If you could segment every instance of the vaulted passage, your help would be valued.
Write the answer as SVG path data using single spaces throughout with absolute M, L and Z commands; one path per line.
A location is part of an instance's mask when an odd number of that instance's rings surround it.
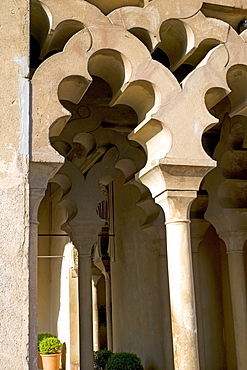
M 49 183 L 40 207 L 39 251 L 39 331 L 52 331 L 63 337 L 67 350 L 65 364 L 83 370 L 93 369 L 93 351 L 106 347 L 110 350 L 138 353 L 146 369 L 230 369 L 241 368 L 246 356 L 241 343 L 246 341 L 246 327 L 237 325 L 246 315 L 246 288 L 244 248 L 246 238 L 245 221 L 245 139 L 246 133 L 245 110 L 246 93 L 243 86 L 246 76 L 244 40 L 227 23 L 208 17 L 208 6 L 197 12 L 180 9 L 181 18 L 169 18 L 162 4 L 123 4 L 137 6 L 116 8 L 106 17 L 85 2 L 82 6 L 93 11 L 101 21 L 95 26 L 91 18 L 79 17 L 71 23 L 62 11 L 52 28 L 33 27 L 33 117 L 33 166 Z M 158 11 L 162 20 L 159 25 L 139 20 L 154 9 Z M 48 10 L 40 6 L 33 11 L 37 19 L 44 18 Z M 50 301 L 49 308 L 42 310 L 45 295 Z M 237 306 L 237 292 L 243 297 L 243 305 Z M 237 46 L 244 51 L 238 59 L 234 51 Z M 68 321 L 66 328 L 62 327 L 63 319 Z M 45 280 L 50 288 L 44 291 Z M 173 6 L 166 11 L 173 14 Z
M 57 336 L 63 343 L 59 370 L 94 370 L 94 352 L 106 348 L 111 351 L 135 353 L 140 359 L 144 370 L 245 370 L 247 361 L 247 298 L 246 294 L 247 202 L 246 170 L 247 126 L 246 94 L 247 76 L 247 9 L 244 1 L 214 0 L 204 3 L 198 0 L 126 0 L 110 1 L 89 0 L 79 1 L 30 0 L 21 0 L 6 4 L 0 19 L 3 48 L 1 54 L 2 120 L 0 133 L 2 142 L 0 188 L 1 239 L 0 282 L 1 321 L 0 334 L 0 369 L 36 370 L 42 367 L 38 361 L 37 334 L 48 333 Z M 9 354 L 14 347 L 16 351 L 14 360 Z

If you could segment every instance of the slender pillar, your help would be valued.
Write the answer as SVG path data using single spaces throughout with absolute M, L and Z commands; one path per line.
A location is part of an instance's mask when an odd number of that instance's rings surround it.
M 210 223 L 203 219 L 192 219 L 191 228 L 192 235 L 191 238 L 192 247 L 193 269 L 194 275 L 195 293 L 197 313 L 198 337 L 198 342 L 200 358 L 200 366 L 202 369 L 206 369 L 206 362 L 205 349 L 204 338 L 203 315 L 201 294 L 200 274 L 199 257 L 199 246 L 202 241 L 206 231 L 210 225 Z
M 106 309 L 107 329 L 107 342 L 108 350 L 109 350 L 113 351 L 113 347 L 112 328 L 112 318 L 111 299 L 111 282 L 110 275 L 109 273 L 105 271 L 104 274 L 105 278 L 106 290 Z
M 228 259 L 229 272 L 231 295 L 233 316 L 236 353 L 238 370 L 242 370 L 246 369 L 247 359 L 247 306 L 246 287 L 246 283 L 244 261 L 244 253 L 243 249 L 247 236 L 247 232 L 229 231 L 230 232 L 225 232 L 219 235 L 226 243 Z
M 196 196 L 196 191 L 166 191 L 154 199 L 161 205 L 165 212 L 166 220 L 167 246 L 168 267 L 170 294 L 173 341 L 175 370 L 199 370 L 199 362 L 197 336 L 197 329 L 194 288 L 191 251 L 190 232 L 190 221 L 188 217 L 190 205 Z
M 38 356 L 37 347 L 38 323 L 38 268 L 37 264 L 38 238 L 38 209 L 41 201 L 45 194 L 45 189 L 34 189 L 30 188 L 30 215 L 31 213 L 30 222 L 30 238 L 29 261 L 29 270 L 30 274 L 29 285 L 29 305 L 30 309 L 29 314 L 29 321 L 30 335 L 33 339 L 30 343 L 30 370 L 37 370 L 38 366 L 37 360 Z
M 101 276 L 102 275 L 92 275 L 92 287 L 93 307 L 93 345 L 94 351 L 98 351 L 99 349 L 99 321 L 98 308 L 97 289 L 98 282 Z
M 78 272 L 79 294 L 79 323 L 80 345 L 80 370 L 93 370 L 93 333 L 92 310 L 92 287 L 91 258 L 91 254 L 82 254 L 79 250 L 78 263 Z
M 222 289 L 223 310 L 224 318 L 224 337 L 226 353 L 227 368 L 232 369 L 237 369 L 237 364 L 235 343 L 235 339 L 233 317 L 231 299 L 231 295 L 229 275 L 229 271 L 228 262 L 225 243 L 220 238 L 221 264 Z
M 96 221 L 92 218 L 92 220 L 85 218 L 90 216 L 90 212 L 84 212 L 78 212 L 76 217 L 63 225 L 62 229 L 68 233 L 78 252 L 78 279 L 79 301 L 79 340 L 80 366 L 80 370 L 94 370 L 93 347 L 93 315 L 92 292 L 92 247 L 97 239 L 99 229 L 102 224 L 100 219 Z
M 174 368 L 173 344 L 172 336 L 171 313 L 170 305 L 169 288 L 168 269 L 167 254 L 159 255 L 160 267 L 160 272 L 159 272 L 161 288 L 161 298 L 163 314 L 163 340 L 165 344 L 164 359 L 164 368 L 173 370 Z

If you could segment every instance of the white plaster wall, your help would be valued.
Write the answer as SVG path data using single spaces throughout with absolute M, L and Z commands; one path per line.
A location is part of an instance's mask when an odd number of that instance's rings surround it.
M 23 370 L 28 368 L 29 344 L 28 340 L 29 331 L 28 327 L 29 313 L 29 277 L 28 254 L 29 231 L 28 226 L 28 209 L 29 205 L 28 194 L 28 166 L 29 140 L 28 136 L 29 124 L 29 86 L 28 77 L 29 14 L 28 7 L 30 2 L 26 0 L 9 0 L 1 3 L 0 20 L 0 69 L 1 73 L 0 84 L 1 98 L 0 113 L 0 136 L 1 140 L 0 161 L 0 220 L 1 224 L 0 241 L 0 363 L 0 369 L 8 369 Z

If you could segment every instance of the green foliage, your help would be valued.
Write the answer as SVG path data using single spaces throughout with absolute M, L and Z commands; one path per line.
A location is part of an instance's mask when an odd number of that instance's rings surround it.
M 49 354 L 54 354 L 58 353 L 61 349 L 62 348 L 62 344 L 60 340 L 58 338 L 52 337 L 47 337 L 43 339 L 42 339 L 39 344 L 40 353 L 44 355 Z
M 53 337 L 53 335 L 49 333 L 42 333 L 38 334 L 38 351 L 40 351 L 39 346 L 40 343 L 44 338 Z
M 100 350 L 95 352 L 94 355 L 94 368 L 97 370 L 105 370 L 106 366 L 107 363 L 109 358 L 113 355 L 113 352 L 105 349 L 106 350 Z
M 140 358 L 136 355 L 132 353 L 122 352 L 120 353 L 116 353 L 112 356 L 109 359 L 106 366 L 106 370 L 144 370 L 143 366 L 142 366 Z

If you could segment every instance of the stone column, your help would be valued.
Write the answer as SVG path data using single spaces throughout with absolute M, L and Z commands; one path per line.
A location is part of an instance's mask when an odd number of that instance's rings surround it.
M 159 272 L 161 288 L 161 298 L 163 314 L 163 340 L 165 344 L 164 359 L 164 369 L 174 369 L 173 343 L 172 335 L 171 314 L 170 304 L 169 289 L 168 266 L 167 258 L 167 254 L 162 254 L 159 256 L 160 266 L 160 272 Z
M 166 218 L 167 249 L 170 295 L 172 324 L 175 370 L 199 370 L 199 362 L 197 338 L 197 329 L 193 275 L 192 266 L 191 247 L 190 236 L 190 221 L 188 217 L 190 206 L 196 195 L 196 191 L 176 191 L 165 191 L 155 199 L 157 203 L 161 205 L 164 210 Z
M 98 235 L 99 225 L 92 221 L 91 223 L 85 222 L 80 218 L 69 221 L 62 226 L 62 229 L 68 232 L 73 243 L 78 251 L 78 280 L 79 302 L 79 344 L 80 370 L 94 370 L 93 347 L 93 315 L 92 292 L 92 248 Z
M 200 272 L 199 259 L 199 246 L 202 241 L 206 231 L 210 225 L 210 223 L 203 219 L 192 219 L 191 228 L 192 255 L 193 261 L 193 267 L 195 287 L 195 293 L 197 313 L 198 336 L 198 340 L 200 359 L 200 364 L 201 368 L 206 368 L 205 352 L 204 339 L 203 314 L 201 296 Z
M 38 322 L 38 268 L 37 264 L 38 246 L 38 210 L 40 203 L 43 198 L 45 194 L 45 189 L 32 189 L 31 187 L 30 192 L 30 238 L 29 261 L 29 269 L 30 273 L 29 288 L 29 304 L 30 308 L 29 317 L 29 322 L 30 334 L 33 339 L 30 343 L 30 370 L 36 370 L 38 366 L 37 359 L 38 355 L 37 348 Z
M 78 273 L 79 295 L 79 324 L 80 346 L 80 370 L 93 370 L 93 335 L 92 306 L 92 275 L 91 271 L 92 269 L 91 254 L 86 254 L 82 253 L 83 251 L 78 250 L 79 253 L 78 258 Z
M 223 311 L 224 317 L 224 339 L 225 343 L 226 355 L 227 367 L 230 369 L 237 369 L 237 364 L 235 343 L 235 339 L 233 317 L 231 299 L 230 281 L 229 276 L 229 271 L 228 262 L 225 243 L 222 239 L 219 239 L 220 250 L 221 254 L 221 266 L 222 288 Z
M 106 301 L 106 310 L 107 332 L 107 349 L 112 351 L 113 349 L 113 344 L 112 325 L 112 310 L 111 289 L 111 277 L 109 269 L 109 266 L 105 266 L 106 262 L 106 260 L 104 260 L 104 264 L 98 248 L 97 246 L 94 251 L 94 265 L 98 267 L 98 268 L 103 274 L 105 278 Z
M 112 329 L 112 317 L 111 298 L 111 282 L 110 273 L 109 273 L 105 271 L 104 274 L 105 278 L 106 296 L 106 309 L 107 329 L 107 344 L 108 350 L 113 350 L 113 346 Z
M 68 222 L 63 225 L 63 230 L 67 231 L 69 234 L 73 243 L 78 251 L 78 279 L 79 301 L 79 340 L 80 366 L 80 370 L 93 370 L 94 366 L 93 351 L 93 315 L 92 292 L 92 256 L 91 254 L 92 248 L 97 238 L 99 226 L 95 223 L 88 224 L 88 223 L 81 220 L 73 220 Z
M 97 289 L 97 285 L 101 275 L 92 275 L 92 287 L 93 307 L 93 347 L 94 351 L 98 351 L 99 349 L 99 321 L 98 308 Z
M 219 234 L 220 238 L 224 240 L 227 249 L 229 272 L 231 295 L 233 315 L 236 352 L 238 370 L 243 370 L 246 368 L 247 360 L 247 308 L 246 283 L 244 261 L 244 252 L 243 250 L 244 244 L 247 238 L 247 233 L 238 231 L 230 231 Z

